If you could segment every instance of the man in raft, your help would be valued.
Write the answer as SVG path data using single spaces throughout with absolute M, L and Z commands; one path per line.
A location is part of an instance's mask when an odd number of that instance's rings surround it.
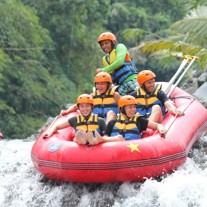
M 138 71 L 125 45 L 121 43 L 119 43 L 118 45 L 116 36 L 113 33 L 109 32 L 105 32 L 101 34 L 100 34 L 98 38 L 98 42 L 101 48 L 106 55 L 103 58 L 103 63 L 104 67 L 102 68 L 98 68 L 96 69 L 96 73 L 103 72 L 107 72 L 111 74 L 112 78 L 113 84 L 118 85 L 119 85 L 118 90 L 118 91 L 121 96 L 128 94 L 130 94 L 138 85 L 136 79 L 137 73 Z
M 95 145 L 104 142 L 118 141 L 129 140 L 140 139 L 141 137 L 142 131 L 146 130 L 148 128 L 154 129 L 159 131 L 160 134 L 163 135 L 167 132 L 163 125 L 152 121 L 137 113 L 136 114 L 137 101 L 133 96 L 129 95 L 122 96 L 118 103 L 120 111 L 120 114 L 118 114 L 116 119 L 110 121 L 107 126 L 106 129 L 104 136 L 102 136 L 97 132 L 95 132 L 96 137 L 97 139 L 95 140 L 90 137 L 89 136 L 88 140 L 91 145 Z
M 120 98 L 120 94 L 116 91 L 117 87 L 112 85 L 112 79 L 109 73 L 103 72 L 99 72 L 94 78 L 94 82 L 95 86 L 93 89 L 93 93 L 91 94 L 93 98 L 93 114 L 97 114 L 99 118 L 100 117 L 104 118 L 107 124 L 109 122 L 108 121 L 114 118 L 115 114 L 117 114 L 119 110 L 118 109 L 118 104 L 117 104 Z M 78 108 L 77 104 L 70 106 L 67 110 L 61 110 L 61 115 L 66 115 L 70 113 L 78 110 Z
M 44 138 L 48 138 L 58 130 L 71 126 L 75 129 L 76 133 L 73 141 L 77 142 L 79 144 L 84 145 L 88 143 L 88 139 L 90 140 L 94 139 L 93 134 L 95 131 L 101 135 L 103 135 L 106 126 L 103 118 L 97 117 L 99 116 L 92 113 L 93 107 L 93 98 L 91 95 L 87 94 L 83 94 L 78 97 L 76 102 L 78 108 L 80 112 L 80 115 L 75 116 L 68 119 L 63 122 L 55 124 L 47 131 L 42 134 L 43 139 Z
M 183 115 L 183 112 L 177 109 L 169 99 L 163 90 L 161 90 L 161 84 L 157 84 L 155 83 L 155 79 L 156 75 L 150 70 L 142 70 L 137 76 L 137 81 L 139 85 L 131 95 L 135 97 L 138 103 L 137 108 L 137 112 L 144 116 L 150 120 L 159 123 L 161 123 L 165 116 L 166 110 L 167 108 L 167 111 L 174 115 Z

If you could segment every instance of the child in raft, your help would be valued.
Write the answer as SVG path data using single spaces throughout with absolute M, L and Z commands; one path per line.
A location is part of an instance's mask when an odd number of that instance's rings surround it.
M 125 95 L 120 99 L 118 104 L 120 110 L 120 114 L 118 114 L 116 119 L 110 121 L 106 127 L 106 130 L 104 136 L 100 135 L 97 131 L 95 132 L 96 138 L 95 140 L 91 137 L 88 138 L 89 143 L 92 145 L 96 145 L 103 142 L 119 141 L 128 140 L 140 139 L 142 131 L 146 130 L 148 128 L 154 129 L 159 131 L 160 134 L 163 135 L 167 132 L 163 125 L 149 120 L 136 112 L 137 101 L 136 100 L 133 96 L 129 95 Z

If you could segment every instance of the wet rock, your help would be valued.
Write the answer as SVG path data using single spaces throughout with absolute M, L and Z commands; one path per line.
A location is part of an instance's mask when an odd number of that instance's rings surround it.
M 194 72 L 193 77 L 193 78 L 189 80 L 184 83 L 179 87 L 181 88 L 187 92 L 192 95 L 200 101 L 202 105 L 204 105 L 205 108 L 207 108 L 207 74 L 207 69 L 203 70 L 205 71 L 200 71 Z
M 207 102 L 207 95 L 206 97 L 207 93 L 207 82 L 204 82 L 192 95 L 198 99 L 199 101 L 203 102 Z
M 203 85 L 207 80 L 207 72 L 204 72 L 198 77 L 197 82 L 199 87 Z

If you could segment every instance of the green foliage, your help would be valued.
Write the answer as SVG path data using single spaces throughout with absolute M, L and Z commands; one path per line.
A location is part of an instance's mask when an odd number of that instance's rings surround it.
M 19 139 L 23 139 L 33 134 L 34 134 L 34 129 L 37 129 L 44 124 L 45 120 L 46 119 L 40 118 L 36 119 L 38 118 L 33 117 L 30 115 L 23 114 L 15 115 L 10 115 L 6 117 L 5 118 L 7 122 L 7 123 L 0 121 L 1 125 L 1 128 L 5 130 L 3 131 L 5 138 L 8 138 L 8 135 L 10 139 L 14 139 L 18 138 Z
M 157 53 L 157 55 L 163 54 L 168 56 L 171 55 L 173 56 L 178 54 L 187 55 L 185 54 L 191 55 L 195 55 L 200 57 L 198 64 L 200 69 L 205 69 L 207 62 L 207 29 L 206 25 L 207 17 L 207 7 L 199 7 L 195 10 L 192 10 L 186 17 L 179 21 L 178 21 L 171 26 L 172 35 L 167 38 L 164 38 L 153 41 L 146 42 L 141 49 L 145 53 Z M 173 36 L 174 33 L 177 36 Z
M 75 85 L 64 78 L 59 79 L 59 75 L 62 76 L 61 69 L 57 64 L 51 65 L 50 59 L 47 59 L 47 56 L 52 57 L 53 56 L 51 49 L 53 45 L 52 41 L 47 30 L 41 27 L 39 23 L 39 18 L 35 15 L 34 11 L 17 1 L 7 1 L 4 3 L 0 3 L 0 12 L 2 16 L 0 23 L 0 34 L 1 38 L 0 45 L 1 50 L 0 51 L 0 77 L 1 81 L 0 86 L 0 95 L 1 99 L 0 106 L 0 125 L 3 130 L 5 135 L 9 137 L 27 136 L 30 135 L 33 129 L 33 133 L 39 124 L 43 122 L 41 120 L 49 115 L 58 113 L 63 105 L 65 98 L 66 98 L 70 101 L 74 100 L 75 94 L 73 93 L 68 93 L 68 90 L 75 92 Z M 17 131 L 14 135 L 13 130 Z
M 48 29 L 55 44 L 55 54 L 59 61 L 65 73 L 76 85 L 78 93 L 82 93 L 82 88 L 84 88 L 86 92 L 90 92 L 92 87 L 93 82 L 92 82 L 95 71 L 97 59 L 100 59 L 101 51 L 96 41 L 99 34 L 102 30 L 102 25 L 107 24 L 107 13 L 109 13 L 110 0 L 104 1 L 105 0 L 94 1 L 91 4 L 91 0 L 79 1 L 74 0 L 74 1 L 63 0 L 59 1 L 49 0 L 35 0 L 37 1 L 29 0 L 24 0 L 24 2 L 35 8 L 41 19 L 42 25 Z
M 139 28 L 151 32 L 155 33 L 165 29 L 169 27 L 171 23 L 183 17 L 184 9 L 183 4 L 188 0 L 182 1 L 181 5 L 179 0 L 161 0 L 157 1 L 151 0 L 146 1 L 144 0 L 120 0 L 114 2 L 112 5 L 111 17 L 110 15 L 109 20 L 108 28 L 116 33 L 119 31 L 124 30 L 130 28 Z M 176 6 L 180 4 L 180 6 Z M 120 24 L 116 23 L 120 22 Z
M 172 74 L 171 72 L 175 70 L 176 66 L 181 62 L 181 60 L 177 61 L 177 57 L 185 55 L 195 55 L 200 57 L 197 66 L 195 63 L 193 67 L 197 69 L 205 69 L 207 64 L 207 29 L 206 25 L 207 15 L 207 8 L 204 6 L 198 6 L 197 8 L 192 10 L 182 19 L 172 24 L 171 25 L 167 31 L 166 29 L 165 35 L 156 33 L 155 34 L 148 31 L 142 31 L 141 36 L 145 41 L 143 45 L 139 45 L 132 50 L 135 56 L 141 53 L 141 54 L 145 59 L 143 69 L 147 67 L 157 72 L 155 73 L 162 74 L 163 69 L 166 73 L 164 74 Z M 129 39 L 134 40 L 137 38 L 141 38 L 139 34 L 136 36 L 137 29 L 128 29 L 123 32 L 123 36 Z M 164 79 L 168 80 L 168 76 L 160 76 Z M 199 1 L 197 5 L 198 5 L 203 1 Z
M 168 29 L 174 22 L 180 20 L 186 13 L 186 8 L 195 8 L 206 1 L 201 0 L 197 1 L 193 0 L 151 0 L 147 1 L 143 0 L 49 0 L 1 0 L 0 5 L 1 18 L 0 25 L 0 127 L 6 137 L 13 138 L 25 138 L 35 132 L 49 116 L 56 116 L 67 103 L 74 103 L 77 96 L 81 93 L 91 93 L 95 69 L 102 66 L 101 58 L 103 54 L 97 41 L 98 35 L 105 31 L 111 31 L 115 33 L 119 41 L 124 43 L 128 48 L 133 47 L 130 52 L 140 69 L 151 68 L 157 72 L 159 77 L 169 79 L 179 64 L 175 54 L 183 52 L 199 53 L 201 59 L 200 63 L 205 64 L 206 50 L 206 31 L 205 24 L 195 20 L 190 13 L 192 24 L 196 29 L 188 33 L 189 25 L 182 26 L 182 21 L 173 25 L 173 31 Z M 191 3 L 191 7 L 186 7 L 186 2 Z M 145 40 L 153 40 L 152 44 Z M 203 37 L 196 41 L 200 35 Z
M 207 48 L 207 28 L 206 24 L 207 18 L 207 7 L 201 7 L 199 6 L 195 11 L 195 9 L 190 12 L 186 17 L 179 21 L 178 21 L 171 26 L 172 31 L 183 34 L 185 34 L 184 39 L 185 37 L 185 42 L 188 43 L 200 46 L 200 47 Z

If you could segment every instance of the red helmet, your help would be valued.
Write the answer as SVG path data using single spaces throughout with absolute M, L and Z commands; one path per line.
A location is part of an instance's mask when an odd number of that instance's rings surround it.
M 121 97 L 118 103 L 118 107 L 120 108 L 127 105 L 137 105 L 138 103 L 136 99 L 134 99 L 136 98 L 130 95 L 125 95 Z
M 147 81 L 156 77 L 156 76 L 152 71 L 148 70 L 144 70 L 140 72 L 137 76 L 137 82 L 140 84 L 138 85 L 142 85 Z
M 83 94 L 81 95 L 77 98 L 77 102 L 75 103 L 79 104 L 84 103 L 92 104 L 93 106 L 93 97 L 91 95 L 87 94 Z
M 110 40 L 116 43 L 117 42 L 116 37 L 113 33 L 109 32 L 105 32 L 101 34 L 100 34 L 98 38 L 98 43 L 99 43 L 104 40 Z
M 94 83 L 103 82 L 107 82 L 112 83 L 112 79 L 110 74 L 106 72 L 101 72 L 97 74 L 96 75 L 94 79 Z

